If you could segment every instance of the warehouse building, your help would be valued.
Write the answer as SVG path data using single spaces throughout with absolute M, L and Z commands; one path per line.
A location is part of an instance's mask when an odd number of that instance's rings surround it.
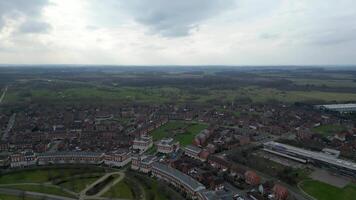
M 347 113 L 356 112 L 356 104 L 330 104 L 326 105 L 317 105 L 316 107 L 323 110 L 328 110 L 337 112 L 342 113 Z
M 306 163 L 311 163 L 317 166 L 330 169 L 338 173 L 356 178 L 356 163 L 349 161 L 338 159 L 335 155 L 331 155 L 328 153 L 311 151 L 284 144 L 279 143 L 271 141 L 264 143 L 264 151 L 294 160 L 299 162 Z

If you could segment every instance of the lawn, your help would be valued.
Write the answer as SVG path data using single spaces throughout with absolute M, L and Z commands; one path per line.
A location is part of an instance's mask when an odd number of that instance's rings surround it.
M 0 184 L 4 184 L 25 183 L 42 183 L 51 181 L 57 179 L 64 179 L 71 176 L 81 174 L 87 174 L 97 172 L 102 172 L 102 169 L 84 168 L 76 168 L 58 169 L 55 168 L 51 169 L 42 169 L 26 170 L 15 172 L 10 173 L 0 176 Z
M 120 198 L 129 199 L 133 199 L 133 194 L 130 187 L 126 182 L 125 179 L 116 184 L 108 191 L 103 195 L 104 197 L 113 198 Z
M 331 136 L 339 132 L 346 130 L 346 127 L 345 127 L 341 125 L 337 125 L 330 124 L 326 125 L 323 125 L 313 128 L 312 131 L 325 136 Z
M 139 184 L 144 191 L 146 199 L 155 200 L 166 200 L 170 199 L 181 200 L 185 199 L 181 196 L 181 194 L 176 191 L 169 186 L 166 182 L 159 181 L 158 179 L 153 179 L 147 176 L 140 174 L 136 173 L 132 173 L 128 175 L 129 179 L 130 182 L 131 180 L 131 184 L 135 184 L 135 183 Z
M 60 184 L 58 185 L 67 189 L 78 193 L 84 189 L 89 185 L 96 181 L 100 176 L 96 177 L 82 178 L 77 178 L 66 181 Z
M 353 81 L 349 79 L 349 80 L 331 79 L 313 79 L 295 78 L 289 78 L 289 80 L 293 81 L 295 84 L 300 85 L 311 85 L 320 86 L 337 87 L 356 87 L 356 82 Z
M 55 195 L 60 196 L 70 197 L 74 197 L 74 196 L 64 191 L 59 188 L 47 186 L 39 185 L 14 185 L 12 186 L 2 186 L 0 187 L 7 188 L 16 189 L 26 191 L 37 192 L 42 193 Z
M 135 101 L 143 103 L 156 103 L 158 104 L 170 102 L 180 103 L 191 102 L 201 103 L 202 104 L 216 101 L 230 103 L 236 99 L 249 98 L 254 102 L 263 102 L 273 100 L 292 103 L 298 101 L 352 101 L 356 100 L 356 94 L 352 93 L 327 92 L 317 91 L 282 91 L 277 89 L 254 86 L 248 86 L 235 89 L 217 89 L 201 87 L 187 90 L 172 86 L 138 87 L 134 86 L 130 87 L 126 86 L 110 86 L 91 83 L 84 83 L 78 84 L 73 82 L 69 83 L 61 81 L 57 81 L 42 83 L 29 81 L 29 83 L 12 86 L 5 96 L 4 103 L 21 103 L 33 101 L 44 103 L 68 103 L 83 102 L 87 103 L 118 102 L 130 102 Z M 341 82 L 335 81 L 334 85 L 344 85 L 350 83 L 350 80 L 348 82 L 342 81 Z M 321 80 L 317 83 L 322 83 L 326 80 Z M 354 86 L 356 83 L 351 82 Z
M 305 192 L 319 200 L 336 200 L 334 199 L 341 200 L 348 200 L 355 199 L 356 195 L 356 186 L 355 184 L 351 184 L 343 188 L 338 188 L 322 182 L 311 180 L 307 180 L 303 182 L 302 181 L 301 187 Z
M 152 132 L 151 134 L 153 137 L 154 141 L 160 140 L 160 139 L 164 138 L 171 137 L 180 142 L 181 146 L 185 146 L 191 144 L 196 135 L 200 133 L 200 132 L 208 127 L 208 125 L 204 123 L 193 122 L 179 121 L 169 121 L 169 122 L 157 129 Z
M 35 200 L 35 199 L 27 197 L 18 196 L 8 195 L 0 194 L 0 200 Z

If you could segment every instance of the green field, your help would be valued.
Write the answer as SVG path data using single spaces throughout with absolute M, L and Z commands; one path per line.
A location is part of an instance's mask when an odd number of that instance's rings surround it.
M 97 179 L 101 177 L 99 176 L 95 177 L 85 178 L 75 178 L 64 182 L 58 185 L 72 191 L 77 192 L 79 192 L 86 188 L 89 185 L 97 180 Z
M 341 125 L 335 125 L 329 124 L 331 125 L 323 125 L 313 128 L 312 131 L 319 134 L 326 136 L 331 136 L 342 131 L 347 130 L 346 127 L 345 127 Z
M 206 87 L 192 88 L 187 89 L 171 86 L 164 86 L 147 87 L 143 86 L 139 87 L 110 86 L 101 84 L 68 82 L 64 81 L 42 82 L 30 81 L 25 83 L 10 87 L 5 97 L 4 102 L 9 104 L 30 102 L 67 103 L 83 102 L 90 103 L 115 102 L 131 102 L 133 101 L 145 103 L 162 103 L 173 102 L 177 103 L 192 102 L 199 103 L 222 102 L 230 102 L 237 99 L 250 99 L 254 102 L 264 102 L 273 100 L 292 103 L 298 101 L 337 101 L 341 102 L 350 101 L 356 101 L 356 94 L 352 93 L 313 91 L 306 90 L 304 91 L 296 91 L 292 90 L 284 91 L 273 88 L 268 88 L 256 86 L 249 86 L 239 87 L 235 89 L 218 89 Z M 344 81 L 334 80 L 333 85 L 345 87 L 350 84 L 356 85 L 356 83 L 350 80 Z M 312 81 L 322 84 L 331 82 L 327 80 L 307 80 L 295 79 L 302 84 L 307 84 Z
M 78 87 L 74 86 L 70 88 L 54 89 L 54 90 L 47 88 L 18 88 L 9 90 L 4 100 L 5 103 L 16 103 L 28 101 L 51 102 L 61 103 L 62 102 L 76 102 L 77 100 L 88 102 L 95 100 L 95 102 L 112 102 L 119 101 L 126 102 L 135 101 L 140 102 L 161 103 L 173 101 L 183 102 L 193 97 L 179 89 L 166 87 L 152 87 L 148 88 L 142 87 L 122 87 L 118 88 L 114 87 L 105 87 L 83 86 Z
M 350 200 L 355 199 L 356 195 L 356 186 L 355 184 L 351 184 L 347 186 L 344 188 L 338 188 L 322 182 L 311 180 L 307 180 L 301 183 L 301 187 L 305 192 L 319 200 Z
M 133 194 L 130 187 L 126 182 L 125 179 L 116 184 L 108 191 L 103 195 L 104 197 L 113 198 L 120 198 L 129 199 L 133 199 Z
M 314 79 L 296 78 L 289 78 L 289 80 L 293 81 L 295 84 L 300 85 L 312 85 L 319 86 L 338 87 L 356 87 L 356 82 L 352 81 L 354 80 L 349 80 L 331 79 Z
M 15 185 L 11 186 L 2 186 L 0 187 L 7 188 L 16 189 L 26 191 L 37 192 L 42 193 L 55 195 L 69 197 L 74 197 L 73 195 L 66 192 L 59 188 L 49 186 L 39 185 Z
M 35 199 L 27 197 L 23 197 L 17 196 L 8 195 L 0 194 L 0 200 L 35 200 Z
M 0 177 L 0 184 L 4 184 L 25 183 L 41 183 L 53 181 L 57 179 L 65 179 L 72 176 L 80 174 L 88 174 L 92 173 L 103 172 L 103 170 L 102 169 L 82 168 L 78 168 L 58 169 L 55 168 L 51 169 L 44 169 L 26 170 L 5 174 Z
M 151 134 L 153 137 L 154 141 L 160 140 L 160 139 L 164 138 L 171 137 L 180 142 L 180 145 L 185 146 L 191 144 L 196 135 L 208 127 L 208 125 L 203 123 L 194 122 L 178 121 L 169 121 L 168 123 L 153 131 Z

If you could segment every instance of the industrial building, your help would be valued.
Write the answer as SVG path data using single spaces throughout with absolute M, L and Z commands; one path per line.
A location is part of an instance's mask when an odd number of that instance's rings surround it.
M 347 113 L 356 112 L 356 104 L 330 104 L 326 105 L 317 105 L 316 107 L 323 110 L 328 110 L 337 112 L 342 113 Z
M 311 151 L 284 144 L 279 143 L 271 141 L 264 143 L 264 151 L 284 157 L 303 163 L 311 163 L 317 166 L 330 169 L 338 173 L 356 178 L 356 163 L 349 161 L 339 159 L 334 155 L 328 153 Z

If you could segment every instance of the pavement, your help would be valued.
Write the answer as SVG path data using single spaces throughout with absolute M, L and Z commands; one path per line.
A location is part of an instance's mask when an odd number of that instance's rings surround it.
M 9 134 L 15 123 L 16 117 L 16 113 L 14 113 L 10 118 L 6 129 L 4 133 L 2 135 L 1 139 L 2 141 L 6 141 L 8 139 L 9 135 Z
M 332 174 L 332 173 L 322 169 L 316 169 L 310 176 L 312 179 L 320 181 L 334 186 L 339 188 L 343 188 L 349 184 L 350 182 L 350 180 L 348 178 L 337 175 Z
M 6 93 L 8 89 L 8 87 L 5 87 L 4 91 L 1 96 L 0 99 L 0 105 L 2 103 L 5 97 Z
M 0 193 L 3 194 L 18 196 L 24 196 L 32 198 L 44 199 L 49 200 L 76 200 L 72 198 L 71 198 L 54 195 L 39 193 L 35 192 L 31 192 L 25 191 L 25 192 L 20 190 L 10 189 L 0 188 Z
M 83 190 L 79 193 L 74 192 L 65 188 L 60 187 L 56 185 L 52 185 L 51 183 L 41 183 L 43 184 L 35 183 L 28 183 L 6 184 L 0 184 L 0 187 L 3 186 L 29 185 L 42 185 L 48 187 L 53 187 L 58 188 L 76 197 L 71 198 L 67 197 L 66 197 L 48 194 L 37 192 L 33 192 L 14 189 L 6 188 L 0 188 L 0 194 L 12 195 L 14 196 L 35 198 L 35 199 L 58 200 L 114 200 L 129 200 L 127 199 L 111 198 L 103 197 L 99 197 L 104 194 L 112 187 L 116 184 L 124 179 L 125 175 L 125 173 L 121 172 L 113 172 L 104 175 L 93 183 L 88 186 Z M 112 183 L 106 185 L 100 192 L 95 195 L 89 196 L 86 195 L 86 192 L 100 182 L 104 180 L 111 175 L 119 175 L 119 177 L 115 179 Z
M 121 181 L 122 181 L 125 176 L 125 173 L 121 172 L 113 172 L 111 173 L 105 174 L 105 175 L 98 179 L 93 183 L 88 186 L 83 190 L 79 193 L 79 198 L 80 200 L 89 199 L 109 199 L 107 198 L 99 197 L 104 194 L 113 186 L 117 183 Z M 112 183 L 107 184 L 101 191 L 96 194 L 91 196 L 87 195 L 86 196 L 87 191 L 88 191 L 97 184 L 103 181 L 111 175 L 119 175 L 119 177 L 115 179 Z

